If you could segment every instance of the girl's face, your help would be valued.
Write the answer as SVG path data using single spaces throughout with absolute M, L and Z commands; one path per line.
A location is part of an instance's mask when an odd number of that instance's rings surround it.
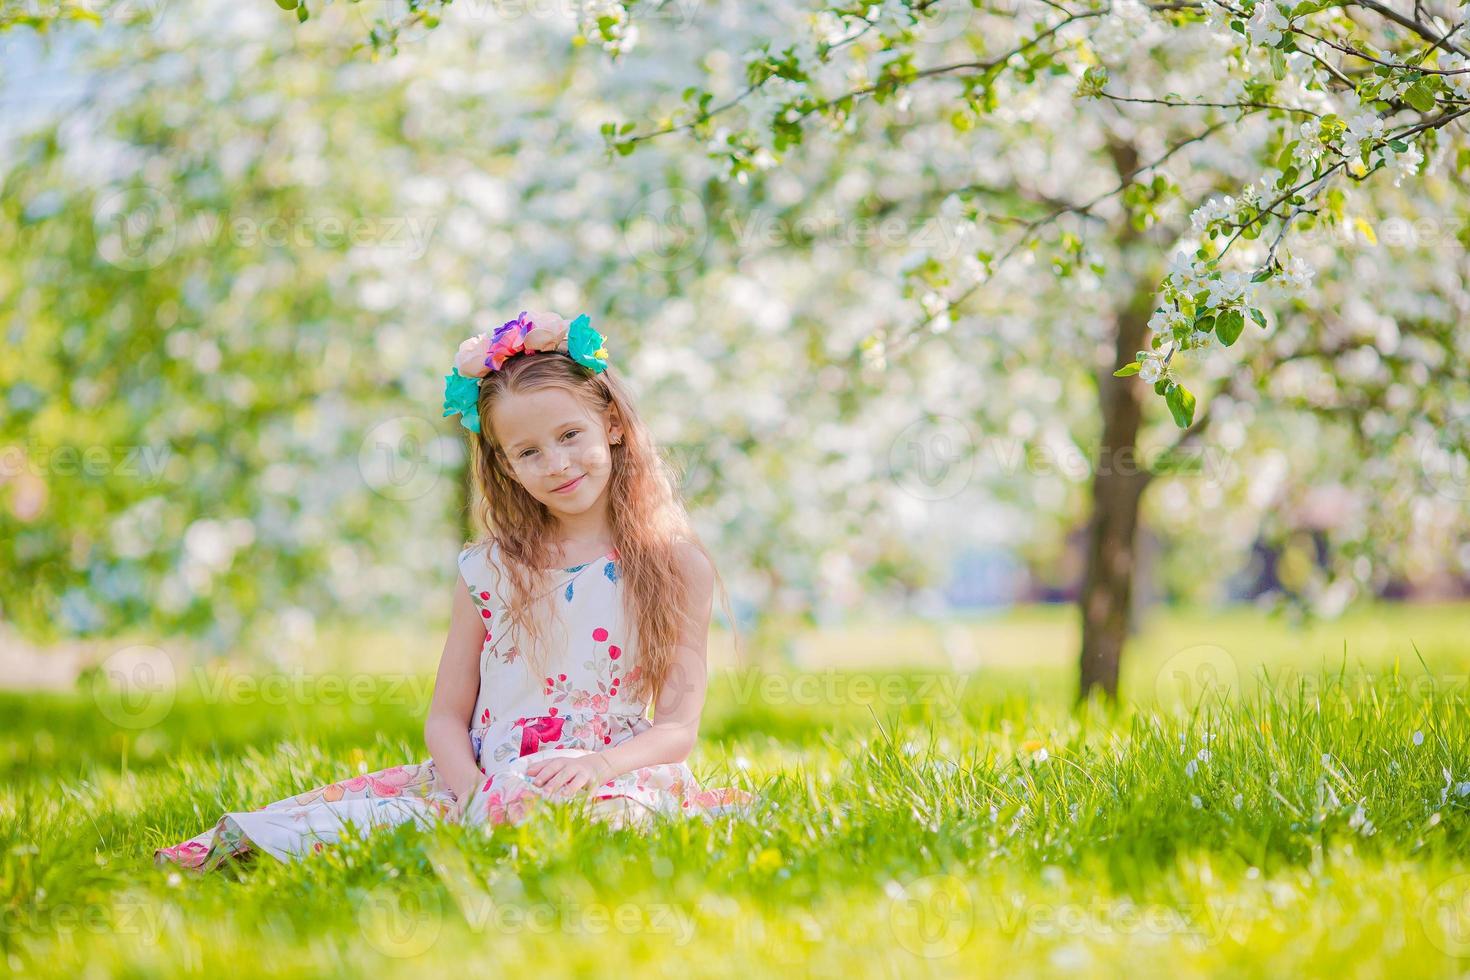
M 611 474 L 610 442 L 621 438 L 621 428 L 611 412 L 591 410 L 582 400 L 561 388 L 547 388 L 534 391 L 508 392 L 496 402 L 491 412 L 492 431 L 516 480 L 555 515 L 575 515 L 587 511 L 602 498 Z

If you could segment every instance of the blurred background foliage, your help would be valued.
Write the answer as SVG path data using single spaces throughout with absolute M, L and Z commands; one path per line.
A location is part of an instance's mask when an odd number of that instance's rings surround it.
M 804 31 L 805 14 L 784 4 L 704 5 L 697 19 L 654 18 L 642 26 L 645 43 L 616 60 L 580 41 L 573 10 L 473 6 L 397 37 L 393 57 L 373 57 L 368 39 L 384 4 L 327 4 L 301 24 L 271 5 L 171 0 L 35 29 L 22 18 L 0 35 L 0 160 L 0 570 L 0 618 L 34 641 L 141 634 L 194 636 L 215 654 L 309 647 L 323 617 L 368 624 L 439 615 L 466 524 L 463 430 L 440 414 L 441 380 L 458 340 L 538 305 L 591 316 L 665 446 L 758 648 L 779 649 L 795 624 L 1075 598 L 1098 427 L 1096 372 L 1111 322 L 1168 257 L 1164 243 L 1126 236 L 1128 213 L 1078 251 L 1072 267 L 1026 262 L 951 328 L 877 370 L 861 356 L 865 338 L 922 310 L 925 263 L 963 254 L 965 184 L 998 213 L 1045 207 L 1015 174 L 1058 165 L 1063 183 L 1100 169 L 1104 143 L 1068 148 L 1087 118 L 1048 127 L 1024 110 L 974 134 L 943 118 L 871 113 L 806 144 L 787 166 L 736 181 L 694 140 L 654 140 L 627 157 L 606 153 L 603 124 L 652 121 L 689 86 L 742 71 L 736 53 L 767 37 Z M 1416 369 L 1414 357 L 1369 363 L 1353 344 L 1357 374 L 1301 353 L 1284 379 L 1223 361 L 1207 369 L 1249 381 L 1221 399 L 1199 472 L 1169 478 L 1146 500 L 1138 604 L 1296 594 L 1334 612 L 1359 595 L 1463 594 L 1470 549 L 1464 542 L 1465 481 L 1424 479 L 1424 456 L 1464 395 L 1464 375 Z M 1368 256 L 1353 242 L 1319 242 L 1321 300 L 1356 338 L 1420 331 L 1453 352 L 1455 311 L 1464 309 L 1463 252 L 1409 247 Z M 1373 203 L 1405 217 L 1464 208 L 1438 184 L 1416 195 L 1384 185 Z M 1229 156 L 1193 162 L 1181 175 L 1228 186 Z M 1139 444 L 1162 448 L 1177 432 L 1152 405 Z M 979 31 L 947 30 L 935 45 L 984 45 Z M 1177 222 L 1189 214 L 1182 198 L 1159 212 Z

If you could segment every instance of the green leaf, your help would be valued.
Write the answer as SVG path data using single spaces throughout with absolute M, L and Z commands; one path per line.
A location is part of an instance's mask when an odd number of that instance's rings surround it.
M 1286 72 L 1286 61 L 1285 54 L 1278 48 L 1272 48 L 1270 51 L 1270 62 L 1273 78 L 1278 81 L 1284 79 Z
M 1216 334 L 1225 346 L 1231 346 L 1239 336 L 1243 329 L 1244 319 L 1239 309 L 1229 309 L 1219 314 L 1216 320 Z
M 1255 308 L 1250 308 L 1249 313 L 1251 317 L 1258 325 L 1264 329 L 1268 326 L 1265 315 L 1262 310 Z
M 1401 153 L 1408 151 L 1408 144 L 1401 140 L 1396 139 L 1388 141 L 1388 146 L 1396 152 Z
M 1292 165 L 1294 150 L 1301 140 L 1297 139 L 1289 142 L 1284 146 L 1277 156 L 1275 164 L 1278 170 L 1283 170 Z
M 1113 373 L 1113 377 L 1126 377 L 1136 375 L 1139 371 L 1141 367 L 1141 363 L 1137 361 L 1125 365 Z
M 1165 399 L 1177 426 L 1181 428 L 1188 428 L 1192 423 L 1197 399 L 1183 385 L 1175 384 L 1165 392 Z
M 1413 84 L 1405 93 L 1404 98 L 1414 109 L 1420 112 L 1428 112 L 1433 110 L 1436 104 L 1432 88 L 1423 79 Z
M 298 0 L 275 0 L 279 8 L 283 10 L 290 11 L 295 10 L 298 5 Z

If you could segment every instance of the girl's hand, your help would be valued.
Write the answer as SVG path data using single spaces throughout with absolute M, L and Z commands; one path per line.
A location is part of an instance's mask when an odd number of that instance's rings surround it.
M 472 797 L 480 790 L 487 777 L 483 770 L 476 769 L 477 778 L 465 785 L 462 790 L 450 785 L 449 791 L 453 799 L 450 821 L 457 823 L 463 822 Z
M 596 752 L 574 757 L 560 756 L 543 760 L 527 765 L 527 775 L 548 796 L 562 795 L 568 797 L 577 792 L 590 789 L 610 779 L 615 775 L 610 764 Z
M 463 823 L 466 818 L 471 800 L 478 788 L 478 784 L 456 797 L 453 806 L 451 822 L 456 823 Z

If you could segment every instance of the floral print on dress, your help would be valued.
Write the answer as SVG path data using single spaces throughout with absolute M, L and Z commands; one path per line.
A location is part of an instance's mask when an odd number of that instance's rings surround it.
M 641 676 L 636 648 L 625 630 L 617 552 L 562 570 L 567 579 L 553 586 L 564 601 L 556 604 L 568 630 L 569 644 L 541 676 L 533 676 L 503 623 L 505 607 L 497 558 L 482 545 L 463 549 L 458 563 L 486 631 L 480 659 L 480 688 L 467 731 L 468 747 L 485 777 L 461 808 L 431 759 L 348 776 L 249 811 L 226 812 L 213 827 L 182 843 L 155 850 L 155 861 L 205 871 L 257 849 L 285 861 L 316 853 L 339 840 L 349 822 L 360 828 L 386 827 L 412 821 L 426 827 L 439 820 L 454 819 L 490 827 L 521 822 L 543 805 L 572 805 L 546 797 L 527 774 L 529 765 L 556 756 L 574 756 L 604 750 L 650 729 L 650 704 L 628 693 Z M 641 826 L 656 818 L 746 813 L 754 795 L 733 787 L 701 788 L 685 762 L 640 767 L 596 786 L 581 802 L 591 819 Z

